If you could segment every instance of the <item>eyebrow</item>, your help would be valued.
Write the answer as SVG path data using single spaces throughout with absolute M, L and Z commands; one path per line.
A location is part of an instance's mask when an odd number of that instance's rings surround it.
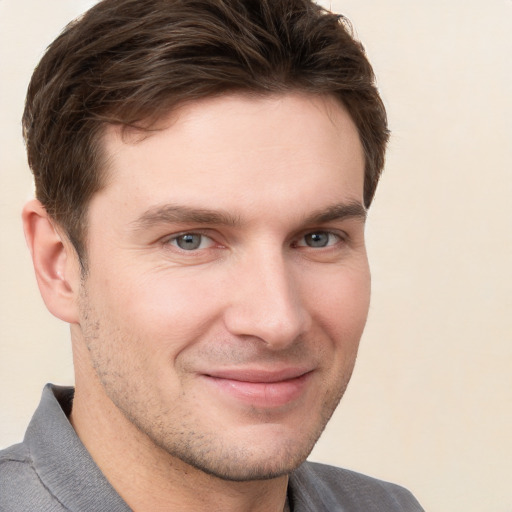
M 132 223 L 135 229 L 146 229 L 151 226 L 157 224 L 183 223 L 187 223 L 211 225 L 221 225 L 236 226 L 241 223 L 239 218 L 227 212 L 220 210 L 214 210 L 199 208 L 195 208 L 179 205 L 168 204 L 170 205 L 157 206 L 148 210 Z
M 320 224 L 338 220 L 342 220 L 348 218 L 353 218 L 358 219 L 364 222 L 367 216 L 367 210 L 363 205 L 363 204 L 357 201 L 352 201 L 348 203 L 342 203 L 329 206 L 326 208 L 318 211 L 306 217 L 304 223 L 307 224 Z
M 181 205 L 168 204 L 163 206 L 156 206 L 146 211 L 132 223 L 135 230 L 145 230 L 153 225 L 177 223 L 185 223 L 211 225 L 225 225 L 233 227 L 239 226 L 243 223 L 239 217 L 223 210 L 216 210 L 190 207 Z M 364 221 L 367 215 L 367 210 L 360 202 L 356 201 L 351 202 L 331 205 L 326 208 L 316 211 L 304 218 L 303 223 L 307 225 L 327 223 L 336 220 L 342 220 L 346 218 L 355 218 Z

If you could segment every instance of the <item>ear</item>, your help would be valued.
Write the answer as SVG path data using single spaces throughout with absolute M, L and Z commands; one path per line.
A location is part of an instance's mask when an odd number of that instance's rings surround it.
M 22 217 L 26 241 L 30 250 L 37 281 L 41 295 L 49 311 L 55 316 L 69 323 L 78 323 L 78 309 L 77 304 L 81 280 L 80 267 L 75 249 L 67 238 L 58 231 L 41 203 L 35 199 L 28 202 L 23 209 Z

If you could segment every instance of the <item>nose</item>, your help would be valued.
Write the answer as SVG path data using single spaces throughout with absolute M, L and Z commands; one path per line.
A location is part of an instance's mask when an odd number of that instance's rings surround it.
M 282 254 L 277 251 L 273 254 L 266 253 L 246 260 L 240 267 L 236 273 L 236 279 L 231 286 L 231 297 L 229 306 L 225 311 L 225 325 L 232 334 L 239 336 L 245 336 L 258 338 L 273 350 L 283 349 L 292 344 L 301 335 L 309 329 L 311 322 L 310 316 L 304 303 L 301 293 L 298 273 Z

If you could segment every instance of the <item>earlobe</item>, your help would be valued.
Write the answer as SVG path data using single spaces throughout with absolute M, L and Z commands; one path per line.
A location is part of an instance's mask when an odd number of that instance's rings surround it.
M 76 253 L 71 243 L 55 226 L 41 203 L 35 199 L 28 202 L 23 209 L 22 215 L 25 237 L 31 254 L 38 285 L 43 299 L 49 311 L 55 316 L 69 323 L 76 323 L 78 319 L 77 301 L 79 292 L 80 280 L 80 269 Z

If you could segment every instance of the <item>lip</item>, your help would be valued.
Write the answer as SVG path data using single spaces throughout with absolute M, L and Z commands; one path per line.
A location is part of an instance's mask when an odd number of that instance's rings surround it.
M 211 372 L 202 375 L 206 381 L 225 397 L 230 398 L 260 408 L 272 408 L 281 407 L 299 399 L 306 389 L 312 370 L 301 368 L 286 368 L 275 371 L 256 369 L 230 369 Z

